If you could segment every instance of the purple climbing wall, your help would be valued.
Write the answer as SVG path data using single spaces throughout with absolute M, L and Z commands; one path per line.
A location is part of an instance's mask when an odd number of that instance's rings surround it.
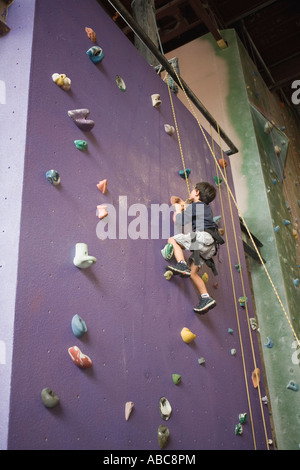
M 167 450 L 196 449 L 265 449 L 270 435 L 267 409 L 260 399 L 265 394 L 263 380 L 259 391 L 252 386 L 251 375 L 255 364 L 261 368 L 255 331 L 249 329 L 245 310 L 235 306 L 230 269 L 232 265 L 236 299 L 243 295 L 240 274 L 233 268 L 237 260 L 226 187 L 221 185 L 224 214 L 219 224 L 223 226 L 226 218 L 226 236 L 231 254 L 229 262 L 226 244 L 222 247 L 217 266 L 219 273 L 217 279 L 209 272 L 208 289 L 217 301 L 217 307 L 205 316 L 198 316 L 192 311 L 198 297 L 189 280 L 176 278 L 168 282 L 163 276 L 166 263 L 159 252 L 167 240 L 150 238 L 150 205 L 168 203 L 172 193 L 187 197 L 186 183 L 177 174 L 182 167 L 177 137 L 165 134 L 164 123 L 174 124 L 167 87 L 94 0 L 69 0 L 67 9 L 60 0 L 44 1 L 36 3 L 36 9 L 30 91 L 16 309 L 9 436 L 9 449 L 143 449 L 158 450 L 157 431 L 159 425 L 167 425 L 171 433 Z M 186 164 L 192 171 L 191 184 L 201 180 L 212 181 L 216 172 L 213 158 L 194 118 L 174 96 L 174 102 Z M 145 205 L 149 213 L 149 238 L 143 239 L 119 238 L 120 196 L 127 196 L 127 206 L 137 203 Z M 97 235 L 96 205 L 105 203 L 115 206 L 117 217 L 117 239 L 100 240 Z M 67 116 L 68 109 L 89 108 L 95 127 L 90 133 L 83 133 Z M 90 254 L 97 257 L 97 263 L 83 271 L 72 264 L 77 242 L 87 243 Z M 93 45 L 84 32 L 86 25 L 94 29 L 106 57 L 100 65 L 94 65 L 85 53 Z M 94 361 L 91 369 L 78 369 L 68 354 L 68 348 L 75 344 Z M 52 388 L 60 396 L 60 406 L 46 410 L 39 395 L 44 387 Z M 237 214 L 233 208 L 234 220 L 243 267 L 245 289 L 249 299 L 249 315 L 253 314 Z M 88 333 L 79 339 L 72 334 L 71 319 L 78 313 L 87 323 Z M 51 77 L 54 72 L 64 73 L 73 80 L 71 90 L 67 93 L 53 83 Z M 172 405 L 172 415 L 166 423 L 159 415 L 158 402 L 164 395 Z M 53 186 L 45 179 L 45 171 L 56 169 L 62 178 L 60 186 Z M 234 435 L 239 413 L 249 413 L 242 437 Z M 197 335 L 195 341 L 188 345 L 182 341 L 180 333 L 185 326 Z M 134 401 L 135 407 L 130 419 L 125 421 L 124 410 L 126 401 Z M 88 141 L 88 152 L 81 152 L 74 145 L 75 138 Z M 152 108 L 152 93 L 161 93 L 162 105 L 159 109 Z M 108 181 L 108 192 L 104 196 L 95 185 L 105 177 Z M 120 75 L 126 83 L 126 93 L 116 86 L 115 76 Z M 221 214 L 220 195 L 211 205 L 216 216 Z M 174 372 L 182 375 L 181 384 L 176 386 L 171 379 Z M 138 217 L 128 215 L 127 226 Z M 205 357 L 205 365 L 198 365 L 198 357 Z M 231 355 L 231 348 L 236 348 L 236 355 Z M 231 184 L 230 164 L 227 173 Z M 217 280 L 218 290 L 212 286 Z

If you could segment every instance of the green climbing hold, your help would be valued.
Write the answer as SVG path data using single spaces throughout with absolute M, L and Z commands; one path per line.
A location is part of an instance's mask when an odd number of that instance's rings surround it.
M 238 300 L 240 304 L 240 306 L 244 308 L 248 300 L 248 298 L 246 297 L 240 297 Z
M 167 243 L 161 251 L 161 253 L 164 259 L 168 261 L 169 260 L 171 259 L 173 255 L 174 249 L 173 245 L 171 243 Z
M 239 416 L 239 423 L 242 424 L 246 423 L 247 419 L 247 413 L 240 413 Z
M 214 180 L 215 184 L 219 186 L 222 182 L 223 181 L 222 178 L 218 177 L 219 176 L 214 176 Z
M 175 385 L 176 385 L 180 384 L 181 380 L 181 375 L 179 374 L 172 374 L 172 379 Z
M 242 435 L 243 433 L 243 428 L 241 424 L 239 422 L 235 427 L 235 435 Z
M 83 140 L 76 140 L 74 141 L 76 148 L 82 151 L 83 151 L 87 150 L 88 146 L 87 142 Z

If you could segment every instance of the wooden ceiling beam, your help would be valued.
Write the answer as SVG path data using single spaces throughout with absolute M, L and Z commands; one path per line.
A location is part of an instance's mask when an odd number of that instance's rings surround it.
M 228 47 L 228 45 L 224 39 L 222 37 L 214 19 L 209 14 L 207 10 L 199 0 L 190 0 L 190 5 L 193 9 L 199 18 L 203 21 L 210 32 L 216 41 L 218 45 L 221 49 Z

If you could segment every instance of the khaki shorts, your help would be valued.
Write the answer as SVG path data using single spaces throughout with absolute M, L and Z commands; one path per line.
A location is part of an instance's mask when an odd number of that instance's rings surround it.
M 192 232 L 185 234 L 177 234 L 172 237 L 184 250 L 188 250 L 193 251 L 199 250 L 201 257 L 205 259 L 209 259 L 216 254 L 216 250 L 213 237 L 208 233 L 204 231 L 199 232 Z M 194 262 L 193 252 L 189 259 L 189 263 Z M 200 267 L 204 264 L 204 260 L 200 258 L 199 267 Z M 194 239 L 195 235 L 196 235 L 195 241 L 191 241 Z

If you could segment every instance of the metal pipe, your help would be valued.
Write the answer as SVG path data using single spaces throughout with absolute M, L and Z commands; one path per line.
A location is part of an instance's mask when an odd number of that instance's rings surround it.
M 153 54 L 168 73 L 174 80 L 180 88 L 184 88 L 187 95 L 201 113 L 211 125 L 220 135 L 223 140 L 228 146 L 230 150 L 225 153 L 229 156 L 238 152 L 237 148 L 218 124 L 217 122 L 189 87 L 182 78 L 178 79 L 176 74 L 171 66 L 165 56 L 161 54 L 157 47 L 145 33 L 139 25 L 129 13 L 125 7 L 121 4 L 119 0 L 107 0 L 114 8 L 133 31 L 148 48 Z

